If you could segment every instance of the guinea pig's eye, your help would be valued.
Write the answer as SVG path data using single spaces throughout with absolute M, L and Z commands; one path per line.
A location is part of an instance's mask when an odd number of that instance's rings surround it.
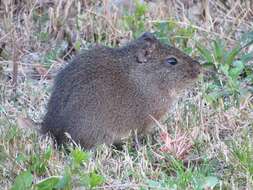
M 177 63 L 177 59 L 174 57 L 170 57 L 166 59 L 165 62 L 166 65 L 176 65 Z

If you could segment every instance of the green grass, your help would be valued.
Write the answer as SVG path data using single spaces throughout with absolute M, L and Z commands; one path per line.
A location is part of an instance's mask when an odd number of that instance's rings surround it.
M 226 18 L 227 13 L 231 11 L 230 22 L 220 25 L 222 31 L 216 30 L 215 25 L 210 29 L 206 26 L 201 19 L 188 21 L 183 18 L 179 8 L 171 2 L 166 7 L 159 3 L 135 3 L 136 9 L 132 10 L 128 6 L 115 17 L 112 12 L 105 9 L 110 6 L 103 1 L 98 5 L 97 1 L 86 5 L 74 1 L 69 7 L 66 0 L 64 5 L 54 2 L 49 9 L 35 6 L 35 1 L 21 2 L 20 6 L 28 12 L 18 15 L 24 19 L 21 26 L 16 18 L 18 12 L 13 13 L 4 8 L 12 5 L 13 9 L 19 5 L 5 3 L 0 4 L 0 17 L 4 22 L 0 23 L 0 185 L 1 189 L 25 190 L 30 189 L 42 190 L 59 189 L 69 190 L 78 188 L 89 189 L 136 189 L 140 190 L 153 189 L 253 189 L 253 95 L 253 66 L 251 45 L 253 40 L 252 32 L 246 32 L 252 29 L 253 23 L 245 18 L 240 19 L 241 26 L 233 15 L 240 15 L 232 4 L 230 10 L 225 11 L 216 7 L 217 14 L 208 16 L 215 18 Z M 177 47 L 192 56 L 198 57 L 200 61 L 208 70 L 199 80 L 194 89 L 187 92 L 171 110 L 165 123 L 158 123 L 155 134 L 139 140 L 138 144 L 130 137 L 126 139 L 121 149 L 102 145 L 91 151 L 84 150 L 73 143 L 64 148 L 56 146 L 52 139 L 48 136 L 42 136 L 33 129 L 19 125 L 19 117 L 27 115 L 34 120 L 40 122 L 44 116 L 46 105 L 51 91 L 52 81 L 42 76 L 38 79 L 33 76 L 42 74 L 34 71 L 35 64 L 40 64 L 53 77 L 59 69 L 66 64 L 65 59 L 76 54 L 83 49 L 89 48 L 95 43 L 99 43 L 113 47 L 121 45 L 138 36 L 142 31 L 152 31 L 163 42 Z M 13 73 L 12 66 L 12 61 L 15 56 L 19 63 L 17 86 L 15 91 L 10 77 Z M 29 57 L 30 53 L 39 53 L 40 57 L 35 60 Z M 245 29 L 245 34 L 241 35 L 239 25 Z M 237 26 L 238 30 L 230 28 L 231 22 Z M 2 43 L 6 43 L 5 48 L 1 51 Z M 168 11 L 169 6 L 174 10 Z

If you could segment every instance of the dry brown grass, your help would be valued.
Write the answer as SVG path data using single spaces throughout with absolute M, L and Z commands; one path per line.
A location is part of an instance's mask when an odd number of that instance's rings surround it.
M 17 1 L 8 0 L 0 2 L 0 164 L 0 189 L 10 189 L 17 175 L 33 165 L 28 161 L 32 155 L 42 155 L 48 147 L 54 147 L 52 141 L 49 137 L 43 138 L 30 129 L 24 129 L 16 128 L 18 115 L 28 116 L 36 121 L 41 121 L 44 114 L 53 78 L 58 70 L 66 64 L 68 59 L 82 49 L 87 49 L 95 43 L 101 43 L 111 46 L 120 46 L 134 37 L 134 32 L 126 29 L 123 17 L 122 7 L 113 5 L 111 0 L 91 1 L 86 0 L 78 1 L 71 0 Z M 207 105 L 202 96 L 201 83 L 193 95 L 187 96 L 178 103 L 165 124 L 161 138 L 159 136 L 162 130 L 157 126 L 158 132 L 151 138 L 147 138 L 137 148 L 131 140 L 127 140 L 121 151 L 103 145 L 93 152 L 90 160 L 81 167 L 80 171 L 91 172 L 95 169 L 106 180 L 98 189 L 142 189 L 154 188 L 167 189 L 163 185 L 167 179 L 178 182 L 176 189 L 195 189 L 193 181 L 201 176 L 215 175 L 219 181 L 215 189 L 253 189 L 253 171 L 249 171 L 250 160 L 243 162 L 237 157 L 238 150 L 246 151 L 245 147 L 253 148 L 252 136 L 253 118 L 253 101 L 252 94 L 242 100 L 239 107 L 235 106 L 227 110 L 222 109 L 222 102 L 219 108 L 215 109 Z M 235 45 L 242 34 L 253 28 L 253 19 L 252 1 L 220 0 L 216 1 L 212 0 L 195 2 L 183 0 L 150 2 L 145 21 L 145 30 L 154 32 L 154 23 L 168 20 L 173 18 L 173 22 L 180 28 L 186 28 L 190 26 L 196 30 L 188 45 L 194 49 L 196 40 L 209 47 L 212 39 L 221 38 L 231 47 Z M 34 184 L 48 176 L 63 175 L 64 168 L 69 165 L 72 158 L 61 150 L 53 149 L 53 153 L 46 165 L 46 171 L 41 175 L 34 173 Z M 134 8 L 126 4 L 126 9 L 133 12 Z M 72 188 L 77 188 L 78 184 L 73 180 Z M 198 133 L 192 138 L 188 137 L 194 132 Z M 253 157 L 253 150 L 249 155 Z M 175 40 L 174 45 L 179 45 Z M 175 38 L 176 34 L 170 38 Z M 192 51 L 195 56 L 196 51 Z M 181 180 L 185 177 L 185 181 Z

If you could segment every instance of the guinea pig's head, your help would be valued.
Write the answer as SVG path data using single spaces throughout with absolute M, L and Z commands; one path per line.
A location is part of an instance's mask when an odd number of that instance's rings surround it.
M 159 41 L 153 34 L 149 33 L 145 33 L 136 40 L 136 44 L 139 44 L 138 48 L 135 54 L 137 64 L 135 72 L 136 75 L 142 75 L 142 83 L 155 87 L 155 89 L 159 90 L 165 93 L 172 90 L 179 91 L 189 87 L 195 82 L 201 72 L 201 66 L 198 61 L 195 60 L 189 56 L 178 49 L 164 44 Z

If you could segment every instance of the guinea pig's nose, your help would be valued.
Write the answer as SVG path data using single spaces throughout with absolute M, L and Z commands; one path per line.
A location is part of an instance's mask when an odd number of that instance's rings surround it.
M 191 64 L 191 73 L 192 77 L 197 77 L 200 73 L 201 75 L 202 69 L 202 68 L 199 62 L 197 61 L 193 61 Z

